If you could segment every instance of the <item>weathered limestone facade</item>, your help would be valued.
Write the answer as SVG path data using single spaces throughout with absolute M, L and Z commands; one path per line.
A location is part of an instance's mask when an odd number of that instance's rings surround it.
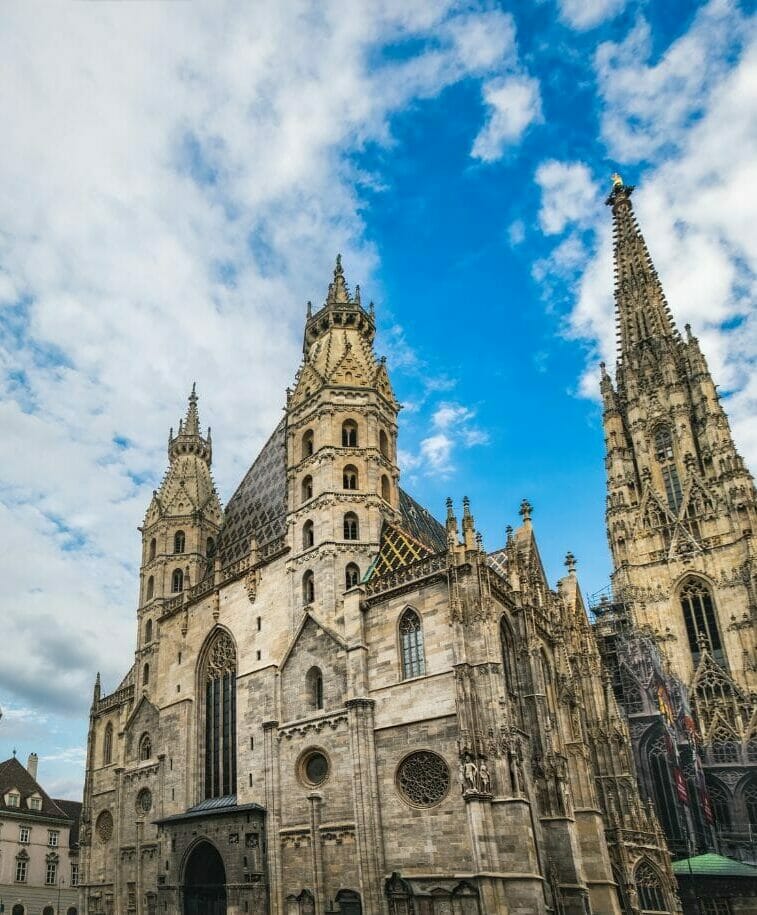
M 733 442 L 727 418 L 698 342 L 687 325 L 683 338 L 676 329 L 631 206 L 632 189 L 617 179 L 608 200 L 613 212 L 619 357 L 615 384 L 603 370 L 602 389 L 606 446 L 608 535 L 615 567 L 611 594 L 598 603 L 596 633 L 618 697 L 628 715 L 643 794 L 654 798 L 672 850 L 679 856 L 711 849 L 757 863 L 757 553 L 757 500 L 753 480 Z
M 496 553 L 485 553 L 466 499 L 459 522 L 450 500 L 444 526 L 400 489 L 396 447 L 398 405 L 384 363 L 373 354 L 374 312 L 349 292 L 339 260 L 324 306 L 306 320 L 303 360 L 283 418 L 222 513 L 210 474 L 211 439 L 201 434 L 195 392 L 177 436 L 169 439 L 169 469 L 144 518 L 136 662 L 116 691 L 103 697 L 97 683 L 91 712 L 82 845 L 84 862 L 83 911 L 88 914 L 221 913 L 441 915 L 641 912 L 636 885 L 639 868 L 652 880 L 667 913 L 678 911 L 673 875 L 658 820 L 638 796 L 628 731 L 603 670 L 570 557 L 566 576 L 551 590 L 540 562 L 527 501 L 521 506 L 522 524 Z

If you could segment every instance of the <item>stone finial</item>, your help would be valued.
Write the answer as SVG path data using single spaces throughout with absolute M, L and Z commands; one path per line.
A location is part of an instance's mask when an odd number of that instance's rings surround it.
M 570 575 L 574 575 L 576 570 L 576 565 L 577 565 L 575 557 L 572 552 L 568 551 L 565 557 L 564 563 Z
M 512 542 L 513 536 L 513 529 L 511 525 L 506 525 L 506 543 L 509 544 Z
M 337 254 L 332 283 L 330 285 L 327 300 L 327 304 L 348 304 L 350 300 L 344 275 L 344 271 L 342 265 L 341 254 Z
M 306 316 L 308 319 L 312 317 L 313 311 L 312 301 L 308 300 L 307 303 Z
M 624 183 L 622 177 L 618 172 L 614 172 L 611 177 L 612 183 L 614 188 L 622 187 Z
M 521 515 L 524 524 L 529 525 L 531 522 L 531 518 L 533 509 L 531 503 L 527 499 L 523 499 L 520 506 L 519 510 L 519 514 Z

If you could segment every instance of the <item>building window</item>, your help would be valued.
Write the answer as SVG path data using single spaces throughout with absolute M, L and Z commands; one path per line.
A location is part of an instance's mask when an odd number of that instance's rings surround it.
M 712 737 L 712 757 L 714 762 L 719 763 L 726 763 L 737 762 L 739 757 L 739 743 L 736 737 L 724 728 L 719 728 Z
M 17 808 L 20 806 L 20 794 L 12 792 L 7 795 L 7 806 Z
M 358 540 L 359 536 L 359 524 L 357 515 L 352 512 L 348 512 L 344 517 L 343 527 L 344 539 L 347 540 Z
M 515 664 L 515 654 L 513 634 L 510 625 L 503 616 L 500 625 L 500 637 L 503 665 L 503 670 L 506 689 L 509 697 L 517 695 L 518 691 L 518 687 Z
M 733 915 L 733 911 L 730 899 L 725 897 L 717 897 L 713 898 L 699 897 L 699 902 L 701 915 Z
M 309 605 L 315 602 L 315 592 L 314 575 L 312 571 L 306 571 L 303 576 L 302 582 L 303 598 L 304 605 Z
M 157 546 L 155 538 L 152 538 L 150 542 L 148 557 L 150 561 L 155 559 Z
M 743 794 L 748 826 L 753 831 L 757 831 L 757 779 L 752 779 L 744 789 Z
M 148 643 L 152 642 L 153 628 L 152 620 L 148 619 L 145 624 L 145 642 Z
M 306 676 L 306 683 L 310 706 L 314 710 L 319 710 L 323 709 L 323 678 L 321 670 L 317 667 L 312 667 L 308 672 Z
M 183 590 L 184 572 L 178 568 L 173 571 L 172 578 L 172 593 L 178 593 Z
M 174 547 L 173 552 L 176 554 L 181 554 L 185 552 L 185 533 L 180 530 L 175 533 L 174 538 Z
M 312 520 L 307 520 L 303 526 L 303 548 L 307 549 L 314 545 L 314 524 Z
M 206 555 L 208 559 L 212 559 L 215 555 L 216 550 L 216 546 L 215 541 L 213 537 L 208 537 L 206 543 Z
M 382 429 L 379 433 L 379 448 L 380 452 L 385 458 L 389 458 L 389 448 L 388 437 L 385 431 Z
M 143 686 L 147 685 L 149 684 L 150 670 L 149 664 L 145 663 L 143 667 L 143 671 L 142 682 Z
M 25 910 L 23 904 L 14 904 L 12 911 L 12 915 L 25 915 Z
M 151 600 L 154 595 L 154 577 L 150 576 L 147 581 L 146 596 L 146 600 Z
M 642 862 L 636 870 L 635 881 L 640 906 L 642 913 L 669 913 L 659 876 L 648 863 Z
M 711 782 L 706 786 L 709 796 L 715 820 L 716 826 L 722 830 L 731 830 L 731 822 L 729 796 L 722 785 Z
M 70 884 L 73 888 L 79 885 L 79 863 L 71 863 Z
M 302 501 L 305 502 L 313 497 L 313 481 L 311 476 L 306 476 L 302 482 Z
M 109 722 L 105 728 L 103 740 L 103 764 L 106 765 L 110 764 L 112 760 L 112 746 L 113 730 L 112 726 Z
M 710 590 L 700 578 L 689 577 L 685 581 L 680 591 L 680 598 L 690 650 L 694 656 L 700 655 L 700 639 L 712 653 L 721 651 L 721 644 L 712 595 Z
M 144 761 L 149 760 L 152 756 L 152 747 L 150 735 L 146 733 L 140 738 L 139 745 L 139 760 Z
M 424 750 L 412 753 L 404 758 L 398 767 L 396 775 L 396 783 L 400 794 L 407 803 L 417 807 L 431 807 L 441 802 L 447 794 L 450 786 L 450 771 L 445 759 L 433 752 Z
M 680 829 L 677 808 L 676 796 L 668 758 L 668 753 L 665 735 L 661 734 L 651 744 L 648 751 L 649 769 L 652 782 L 656 810 L 662 826 L 669 839 L 676 840 L 680 838 Z
M 308 430 L 303 434 L 302 441 L 302 458 L 304 459 L 314 454 L 314 434 L 312 430 Z
M 36 811 L 40 811 L 42 807 L 42 802 L 41 798 L 37 797 L 31 797 L 28 801 L 29 806 L 31 810 Z
M 357 423 L 353 420 L 346 420 L 342 426 L 342 447 L 357 447 L 358 443 L 358 428 Z
M 46 863 L 46 870 L 45 885 L 55 885 L 57 881 L 57 869 L 58 867 L 57 860 L 50 859 Z
M 357 468 L 352 465 L 347 465 L 343 471 L 343 489 L 348 490 L 358 490 L 358 473 Z
M 204 757 L 204 792 L 206 798 L 228 796 L 236 793 L 236 649 L 229 634 L 219 630 L 210 642 L 205 654 L 201 679 L 205 684 Z
M 658 462 L 662 464 L 666 464 L 672 461 L 674 457 L 671 433 L 669 427 L 665 426 L 660 426 L 655 433 L 655 455 Z
M 354 563 L 350 563 L 346 566 L 345 575 L 345 582 L 346 590 L 356 587 L 359 583 L 360 577 L 360 571 L 358 566 Z
M 384 501 L 390 502 L 391 488 L 389 479 L 387 475 L 382 475 L 381 480 L 381 496 Z
M 48 847 L 58 847 L 59 843 L 59 838 L 60 834 L 58 830 L 48 830 Z
M 25 853 L 16 857 L 16 861 L 15 882 L 20 883 L 26 883 L 28 875 L 28 857 Z
M 749 740 L 747 744 L 747 758 L 749 762 L 757 762 L 757 737 L 752 736 Z
M 30 840 L 31 830 L 29 827 L 21 826 L 19 830 L 19 842 L 22 844 L 29 844 Z
M 423 635 L 420 617 L 413 609 L 409 608 L 403 612 L 399 625 L 399 631 L 401 646 L 402 678 L 407 679 L 423 675 L 425 670 Z
M 677 513 L 682 501 L 682 490 L 679 476 L 675 466 L 662 467 L 662 474 L 668 506 L 675 515 Z

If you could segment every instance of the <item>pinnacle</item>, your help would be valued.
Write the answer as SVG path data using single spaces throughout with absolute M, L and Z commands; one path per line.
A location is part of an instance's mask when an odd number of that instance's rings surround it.
M 329 287 L 329 291 L 327 299 L 327 304 L 349 304 L 351 300 L 344 276 L 344 272 L 341 258 L 341 254 L 337 254 L 335 266 L 333 274 L 333 280 Z

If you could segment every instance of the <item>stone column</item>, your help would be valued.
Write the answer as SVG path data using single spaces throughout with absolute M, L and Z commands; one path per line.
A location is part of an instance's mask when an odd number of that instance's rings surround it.
M 383 839 L 379 803 L 374 732 L 374 717 L 375 701 L 367 698 L 353 698 L 345 703 L 348 713 L 353 771 L 353 790 L 358 858 L 363 906 L 365 913 L 388 913 L 387 903 L 382 893 L 381 880 L 385 871 Z
M 324 880 L 322 850 L 320 828 L 322 817 L 321 809 L 323 798 L 321 793 L 314 791 L 307 795 L 310 803 L 310 822 L 312 877 L 315 900 L 315 915 L 324 915 Z
M 142 901 L 142 848 L 143 840 L 144 820 L 141 816 L 136 819 L 136 836 L 135 849 L 136 859 L 135 866 L 136 870 L 135 881 L 136 905 L 136 915 L 143 915 L 144 908 Z
M 270 882 L 269 894 L 271 915 L 284 915 L 284 888 L 282 882 L 282 877 L 279 800 L 280 796 L 279 767 L 278 721 L 272 720 L 263 723 L 264 739 L 265 790 L 267 815 L 266 822 L 268 858 L 268 870 Z
M 121 885 L 122 863 L 121 857 L 122 831 L 121 827 L 122 819 L 122 804 L 123 766 L 115 769 L 116 783 L 114 819 L 115 820 L 114 835 L 115 852 L 113 865 L 115 869 L 112 879 L 114 896 L 114 909 L 115 915 L 121 915 Z M 107 863 L 106 865 L 105 876 L 107 882 Z M 107 854 L 105 860 L 107 861 Z

